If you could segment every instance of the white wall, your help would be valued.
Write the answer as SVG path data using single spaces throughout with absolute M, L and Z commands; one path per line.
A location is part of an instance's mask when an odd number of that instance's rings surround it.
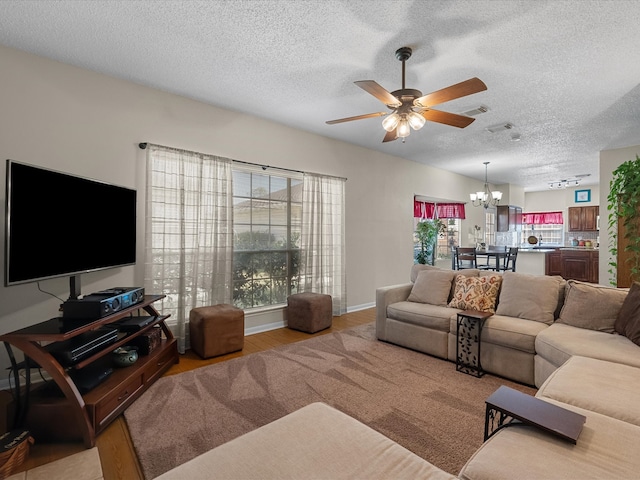
M 558 189 L 535 192 L 529 192 L 525 193 L 524 212 L 535 212 L 562 211 L 565 219 L 568 214 L 568 208 L 575 206 L 587 206 L 600 204 L 600 189 L 599 185 L 585 185 L 587 186 L 573 187 L 562 189 Z M 591 189 L 591 201 L 583 203 L 575 203 L 575 190 L 584 190 Z
M 599 266 L 600 283 L 609 284 L 612 279 L 615 283 L 615 278 L 608 272 L 609 268 L 609 262 L 613 260 L 609 253 L 610 243 L 610 238 L 607 228 L 609 213 L 607 209 L 608 205 L 607 199 L 610 191 L 609 187 L 610 183 L 613 178 L 613 171 L 624 162 L 631 160 L 635 160 L 637 155 L 640 155 L 640 145 L 622 148 L 602 151 L 600 153 L 600 183 L 601 187 L 600 204 L 600 243 Z
M 413 195 L 418 194 L 467 201 L 469 192 L 480 190 L 484 182 L 471 179 L 402 159 L 293 129 L 261 119 L 220 109 L 203 103 L 59 63 L 0 46 L 0 106 L 0 144 L 3 157 L 135 188 L 139 195 L 139 245 L 143 245 L 144 153 L 137 145 L 145 141 L 257 163 L 346 177 L 347 297 L 349 310 L 373 305 L 377 286 L 407 282 L 412 261 L 413 215 Z M 34 283 L 0 289 L 0 334 L 57 316 L 60 302 L 38 290 Z M 143 251 L 139 248 L 137 266 L 83 275 L 83 294 L 114 286 L 143 285 Z M 40 282 L 42 288 L 66 300 L 69 294 L 67 278 Z M 470 207 L 468 224 L 481 223 L 483 210 Z M 42 243 L 59 232 L 39 232 L 34 224 L 34 233 L 41 236 Z M 1 164 L 0 175 L 4 176 L 5 163 Z

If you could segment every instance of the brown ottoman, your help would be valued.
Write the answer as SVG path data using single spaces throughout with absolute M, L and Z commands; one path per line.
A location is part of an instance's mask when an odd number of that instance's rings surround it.
M 229 304 L 220 304 L 212 306 L 194 308 L 190 312 L 189 322 L 190 342 L 191 347 L 202 359 L 242 350 L 244 343 L 244 311 Z
M 332 299 L 330 295 L 305 292 L 288 296 L 287 321 L 287 326 L 293 329 L 303 331 L 309 333 L 313 333 L 330 327 L 332 323 Z

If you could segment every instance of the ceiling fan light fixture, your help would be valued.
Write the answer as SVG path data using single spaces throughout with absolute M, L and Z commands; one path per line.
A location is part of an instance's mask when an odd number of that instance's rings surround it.
M 392 114 L 388 116 L 383 119 L 382 124 L 383 128 L 388 132 L 392 131 L 397 127 L 400 120 L 400 116 L 396 113 L 392 113 Z
M 404 138 L 410 135 L 411 128 L 409 124 L 409 122 L 405 115 L 405 117 L 400 120 L 397 127 L 397 133 L 399 137 Z
M 414 130 L 418 130 L 422 128 L 426 122 L 426 120 L 423 116 L 418 113 L 412 111 L 408 115 L 408 121 L 410 125 Z

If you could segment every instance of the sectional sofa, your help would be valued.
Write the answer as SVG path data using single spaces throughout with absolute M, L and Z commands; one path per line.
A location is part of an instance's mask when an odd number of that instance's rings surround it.
M 482 336 L 482 363 L 488 371 L 540 387 L 535 397 L 585 416 L 586 421 L 575 445 L 534 427 L 516 423 L 499 430 L 476 451 L 456 476 L 441 470 L 358 421 L 324 404 L 312 404 L 216 448 L 162 475 L 161 480 L 225 478 L 262 479 L 427 479 L 431 480 L 594 479 L 636 479 L 640 471 L 640 456 L 636 454 L 640 439 L 640 302 L 640 284 L 635 283 L 629 291 L 550 277 L 476 271 L 454 272 L 415 266 L 408 284 L 377 289 L 377 333 L 380 339 L 451 360 L 453 322 L 458 312 L 471 307 L 494 308 L 496 314 L 486 320 Z
M 486 320 L 482 333 L 481 364 L 486 371 L 526 384 L 540 386 L 552 372 L 572 356 L 585 356 L 640 367 L 640 348 L 625 336 L 615 334 L 614 324 L 627 294 L 627 290 L 563 279 L 558 276 L 543 276 L 506 272 L 501 275 L 495 272 L 472 269 L 457 271 L 441 269 L 424 265 L 413 265 L 409 283 L 378 288 L 376 292 L 376 333 L 378 339 L 455 362 L 457 337 L 456 322 L 458 313 L 467 309 L 479 309 L 470 284 L 480 285 L 489 278 L 498 278 L 499 287 L 488 294 L 477 295 L 483 288 L 476 288 L 476 295 L 494 304 L 495 314 Z M 455 291 L 461 284 L 465 299 L 456 298 Z

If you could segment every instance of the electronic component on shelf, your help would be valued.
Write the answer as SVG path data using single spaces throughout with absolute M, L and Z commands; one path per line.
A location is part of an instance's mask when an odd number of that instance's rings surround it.
M 144 287 L 116 287 L 111 289 L 105 290 L 87 295 L 80 299 L 75 299 L 67 300 L 63 305 L 63 318 L 85 319 L 89 320 L 98 319 L 114 313 L 143 301 L 144 297 Z
M 53 343 L 45 347 L 62 365 L 72 365 L 87 357 L 92 353 L 107 345 L 115 342 L 118 338 L 118 330 L 114 328 L 104 327 L 98 329 L 83 333 L 65 341 Z
M 137 331 L 143 328 L 148 325 L 154 321 L 159 317 L 155 316 L 132 316 L 125 319 L 114 324 L 118 329 L 120 331 L 124 332 Z

